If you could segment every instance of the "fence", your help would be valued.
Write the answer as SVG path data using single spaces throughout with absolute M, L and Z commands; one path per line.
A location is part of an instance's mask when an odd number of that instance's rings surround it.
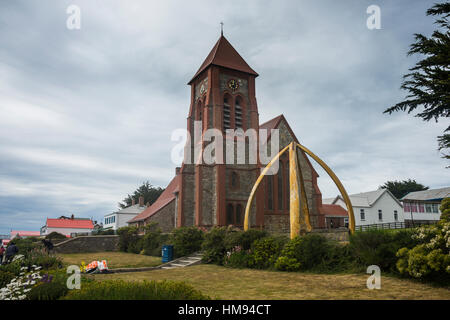
M 437 223 L 437 221 L 406 221 L 402 222 L 398 222 L 388 223 L 377 224 L 363 225 L 355 226 L 355 231 L 381 230 L 394 229 L 402 229 L 413 228 L 418 227 L 424 225 L 431 225 Z

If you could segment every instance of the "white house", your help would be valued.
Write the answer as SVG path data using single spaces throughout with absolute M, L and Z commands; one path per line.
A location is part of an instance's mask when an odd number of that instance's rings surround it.
M 73 215 L 70 218 L 66 217 L 62 217 L 57 219 L 53 219 L 47 218 L 46 223 L 41 229 L 41 235 L 47 235 L 53 232 L 57 232 L 70 237 L 71 233 L 90 233 L 94 229 L 94 225 L 92 220 L 88 218 L 74 218 Z
M 389 190 L 385 189 L 377 189 L 379 190 L 349 195 L 355 218 L 355 226 L 389 223 L 400 222 L 404 222 L 404 216 L 402 204 L 392 194 Z M 323 204 L 335 204 L 339 205 L 345 209 L 347 208 L 343 199 L 340 195 L 336 197 L 322 200 Z
M 450 197 L 450 187 L 412 192 L 403 197 L 401 200 L 403 204 L 405 220 L 412 223 L 427 223 L 439 221 L 441 215 L 440 208 L 441 201 L 445 198 Z
M 144 203 L 144 198 L 140 196 L 138 204 L 134 204 L 134 198 L 131 206 L 127 207 L 116 212 L 111 213 L 104 216 L 104 220 L 103 229 L 107 229 L 116 230 L 120 228 L 128 225 L 127 222 L 132 219 L 138 215 L 148 207 Z

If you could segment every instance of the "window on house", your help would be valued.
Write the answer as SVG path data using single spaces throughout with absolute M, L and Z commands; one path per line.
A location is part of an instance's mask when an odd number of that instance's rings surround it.
M 427 213 L 432 213 L 432 204 L 428 203 L 426 204 L 425 205 L 425 209 Z
M 434 203 L 432 205 L 432 209 L 433 213 L 438 213 L 439 212 L 438 208 L 438 204 Z
M 382 210 L 378 210 L 378 217 L 379 221 L 382 221 L 383 219 L 382 214 Z
M 360 209 L 360 220 L 363 221 L 365 220 L 365 213 L 364 209 Z
M 418 205 L 418 209 L 420 210 L 417 210 L 421 213 L 425 212 L 424 211 L 424 204 L 423 203 L 419 203 Z
M 407 202 L 405 202 L 404 205 L 404 211 L 406 212 L 410 212 L 410 204 Z
M 398 221 L 398 215 L 397 210 L 394 210 L 394 220 L 397 221 Z
M 413 212 L 417 212 L 417 204 L 415 203 L 410 203 L 410 206 L 411 210 L 409 211 Z

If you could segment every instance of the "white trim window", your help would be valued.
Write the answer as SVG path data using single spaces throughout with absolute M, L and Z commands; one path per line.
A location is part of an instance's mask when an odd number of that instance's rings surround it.
M 378 220 L 381 221 L 383 220 L 382 210 L 380 208 L 378 211 Z
M 394 221 L 397 222 L 398 220 L 398 214 L 397 210 L 394 210 Z
M 365 221 L 365 213 L 364 209 L 360 209 L 360 219 L 361 221 Z

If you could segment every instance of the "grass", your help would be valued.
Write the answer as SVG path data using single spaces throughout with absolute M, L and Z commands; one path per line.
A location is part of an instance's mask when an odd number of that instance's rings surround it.
M 101 261 L 102 259 L 107 261 L 108 268 L 112 269 L 121 268 L 144 267 L 151 267 L 156 266 L 161 264 L 161 257 L 156 257 L 137 254 L 121 252 L 99 252 L 97 253 L 84 253 L 62 254 L 57 254 L 63 259 L 63 263 L 67 265 L 73 265 L 71 264 L 80 265 L 83 260 L 87 264 L 95 260 Z
M 408 300 L 413 299 L 450 299 L 450 290 L 445 288 L 439 288 L 409 280 L 382 275 L 380 290 L 369 290 L 366 286 L 366 282 L 369 275 L 363 274 L 318 274 L 290 272 L 281 272 L 247 269 L 235 269 L 203 264 L 190 267 L 170 269 L 162 269 L 143 272 L 97 275 L 93 275 L 94 279 L 100 281 L 108 279 L 121 279 L 129 281 L 156 280 L 166 280 L 185 281 L 191 284 L 197 289 L 213 298 L 230 300 L 243 299 L 281 299 L 285 300 L 294 299 L 390 299 Z

